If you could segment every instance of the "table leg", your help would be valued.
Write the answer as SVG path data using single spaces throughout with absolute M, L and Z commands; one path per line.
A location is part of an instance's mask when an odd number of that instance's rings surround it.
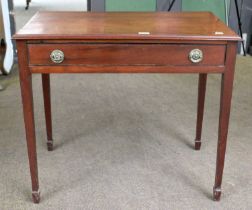
M 51 106 L 50 81 L 50 75 L 48 74 L 42 74 L 42 85 L 43 89 L 44 105 L 45 117 L 46 123 L 47 141 L 47 147 L 48 151 L 52 151 L 53 150 L 53 146 L 52 129 L 52 125 L 51 110 Z
M 27 145 L 30 170 L 32 186 L 32 196 L 34 203 L 39 203 L 40 199 L 39 185 L 38 176 L 37 159 L 36 146 L 35 125 L 34 118 L 33 101 L 32 84 L 32 76 L 30 70 L 29 72 L 27 57 L 27 50 L 26 45 L 24 41 L 18 41 L 17 44 L 18 55 L 19 61 L 19 67 L 20 81 L 21 91 L 23 106 L 24 119 Z
M 205 96 L 206 88 L 207 78 L 207 74 L 203 73 L 205 74 L 199 74 L 198 91 L 198 98 L 197 115 L 197 120 L 196 131 L 195 146 L 195 150 L 200 150 L 201 144 L 202 125 L 203 121 L 204 109 Z
M 225 71 L 222 75 L 221 92 L 220 111 L 219 120 L 219 128 L 218 137 L 217 154 L 216 169 L 215 184 L 213 190 L 213 194 L 214 200 L 219 201 L 221 196 L 221 186 L 224 166 L 226 147 L 228 130 L 229 120 L 231 105 L 232 91 L 233 87 L 234 71 L 235 65 L 236 47 L 236 43 L 229 43 L 227 48 L 226 63 L 226 67 Z

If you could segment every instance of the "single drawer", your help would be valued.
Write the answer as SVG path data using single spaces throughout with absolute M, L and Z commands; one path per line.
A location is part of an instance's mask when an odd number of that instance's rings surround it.
M 181 66 L 186 65 L 200 65 L 215 66 L 224 65 L 226 46 L 224 45 L 201 45 L 179 44 L 28 44 L 29 60 L 30 65 L 105 65 L 116 66 L 125 65 L 179 65 Z

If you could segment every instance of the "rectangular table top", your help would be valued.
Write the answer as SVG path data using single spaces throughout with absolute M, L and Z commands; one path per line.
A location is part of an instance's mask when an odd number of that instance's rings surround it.
M 34 16 L 21 30 L 14 35 L 14 39 L 23 39 L 28 40 L 32 39 L 36 40 L 45 39 L 66 39 L 64 40 L 75 39 L 91 40 L 98 39 L 104 40 L 113 39 L 136 40 L 193 40 L 218 40 L 237 41 L 241 38 L 210 12 L 108 12 L 104 13 L 77 12 L 37 12 Z

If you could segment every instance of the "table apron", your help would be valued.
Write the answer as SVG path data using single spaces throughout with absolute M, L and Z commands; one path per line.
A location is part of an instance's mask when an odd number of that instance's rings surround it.
M 127 66 L 129 65 L 121 66 L 102 66 L 96 65 L 98 66 L 75 65 L 63 66 L 64 65 L 56 66 L 34 66 L 30 65 L 29 68 L 32 74 L 33 73 L 223 73 L 225 70 L 225 66 L 172 66 L 168 65 L 164 66 Z

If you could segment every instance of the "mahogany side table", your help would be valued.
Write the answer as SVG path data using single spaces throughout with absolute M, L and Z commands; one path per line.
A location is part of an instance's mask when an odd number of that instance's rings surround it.
M 156 13 L 119 12 L 105 13 L 65 12 L 38 12 L 14 37 L 17 43 L 20 77 L 20 81 L 29 161 L 32 186 L 32 196 L 35 203 L 40 201 L 37 161 L 33 103 L 32 74 L 42 74 L 43 93 L 47 133 L 47 145 L 50 152 L 53 148 L 50 90 L 50 73 L 195 73 L 199 74 L 197 119 L 195 149 L 199 151 L 201 144 L 201 137 L 207 74 L 215 73 L 222 74 L 218 140 L 215 184 L 213 190 L 213 200 L 220 200 L 221 192 L 221 187 L 225 156 L 231 102 L 237 43 L 241 38 L 210 12 Z

